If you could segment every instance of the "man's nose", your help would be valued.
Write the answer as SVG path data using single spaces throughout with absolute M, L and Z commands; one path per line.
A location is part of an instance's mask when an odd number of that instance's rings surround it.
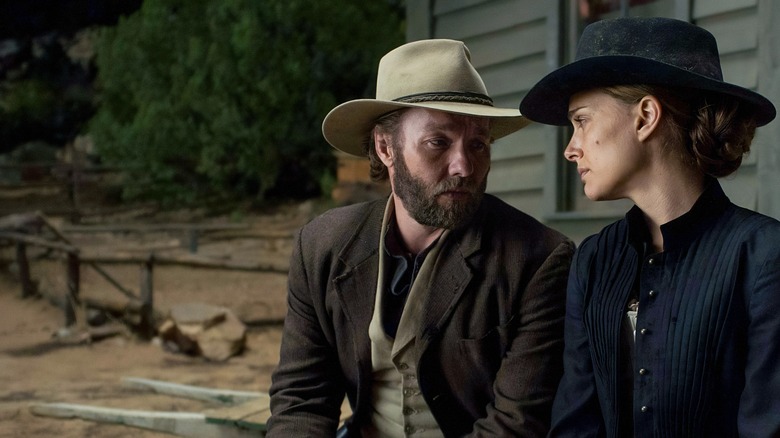
M 468 177 L 473 173 L 474 169 L 474 162 L 473 164 L 474 157 L 469 153 L 465 147 L 461 145 L 457 145 L 452 148 L 450 156 L 449 171 L 450 176 Z

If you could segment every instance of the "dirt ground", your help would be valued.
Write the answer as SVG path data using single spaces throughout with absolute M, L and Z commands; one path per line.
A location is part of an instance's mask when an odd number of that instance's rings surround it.
M 198 412 L 215 406 L 204 402 L 141 391 L 123 386 L 119 379 L 127 376 L 162 380 L 184 384 L 245 391 L 268 391 L 271 373 L 277 363 L 282 321 L 285 313 L 286 273 L 164 265 L 153 267 L 154 306 L 157 311 L 164 312 L 176 303 L 199 302 L 228 307 L 249 327 L 245 352 L 221 363 L 164 350 L 157 342 L 141 341 L 130 332 L 87 343 L 55 335 L 63 328 L 64 318 L 62 310 L 53 304 L 57 295 L 65 291 L 65 265 L 61 258 L 30 251 L 32 274 L 44 296 L 21 298 L 19 281 L 13 274 L 13 264 L 0 265 L 0 437 L 146 437 L 171 436 L 132 427 L 72 419 L 60 419 L 31 414 L 30 406 L 36 403 L 61 402 L 87 404 L 106 407 L 163 411 Z M 297 207 L 273 215 L 242 218 L 241 223 L 250 224 L 248 229 L 205 234 L 199 240 L 198 255 L 218 260 L 247 261 L 264 260 L 285 265 L 291 249 L 291 233 L 311 216 L 311 211 Z M 145 233 L 69 233 L 69 239 L 86 253 L 149 251 L 151 247 L 157 253 L 187 253 L 183 237 L 170 232 Z M 95 269 L 81 265 L 81 296 L 121 296 Z M 136 292 L 139 288 L 140 268 L 136 263 L 100 265 L 119 283 Z M 269 231 L 278 236 L 268 238 Z

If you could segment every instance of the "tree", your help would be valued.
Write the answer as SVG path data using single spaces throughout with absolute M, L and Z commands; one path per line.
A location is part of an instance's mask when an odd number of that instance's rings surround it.
M 333 155 L 319 133 L 323 116 L 338 102 L 371 94 L 377 61 L 385 52 L 403 42 L 402 20 L 403 6 L 394 1 L 332 0 L 313 1 L 297 0 L 146 0 L 138 12 L 101 31 L 96 49 L 100 97 L 99 108 L 89 127 L 101 157 L 106 163 L 121 165 L 129 172 L 124 191 L 128 197 L 153 197 L 167 202 L 190 203 L 207 198 L 252 197 L 310 195 L 317 191 L 320 179 L 333 171 Z
M 73 36 L 55 32 L 33 38 L 14 40 L 8 45 L 15 48 L 12 55 L 0 60 L 0 153 L 10 152 L 25 143 L 39 141 L 58 146 L 73 140 L 94 112 L 90 70 L 69 59 L 64 50 L 62 41 L 71 40 Z

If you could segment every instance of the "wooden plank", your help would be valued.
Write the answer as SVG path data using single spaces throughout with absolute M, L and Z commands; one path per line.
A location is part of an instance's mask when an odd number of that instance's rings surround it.
M 536 156 L 502 161 L 493 163 L 489 174 L 487 190 L 491 192 L 507 192 L 517 190 L 522 190 L 543 189 L 544 173 L 543 156 Z
M 776 120 L 772 123 L 759 129 L 756 135 L 754 153 L 757 157 L 757 179 L 758 189 L 757 210 L 762 213 L 780 219 L 780 157 L 780 123 Z M 780 101 L 780 63 L 776 61 L 780 58 L 780 32 L 777 25 L 780 21 L 780 7 L 777 7 L 777 0 L 759 0 L 759 33 L 760 43 L 758 56 L 760 69 L 758 91 L 777 105 Z
M 546 17 L 549 7 L 546 2 L 535 0 L 506 0 L 487 2 L 471 8 L 460 9 L 451 13 L 441 15 L 435 14 L 435 37 L 440 38 L 450 38 L 465 40 L 481 35 L 488 34 Z
M 472 55 L 472 62 L 478 70 L 488 66 L 509 62 L 516 59 L 536 54 L 543 54 L 545 50 L 545 43 L 547 38 L 546 29 L 546 20 L 541 19 L 515 26 L 491 34 L 464 40 Z
M 406 2 L 406 38 L 407 42 L 415 41 L 429 38 L 433 35 L 431 27 L 432 21 L 430 3 L 431 0 L 410 0 Z
M 694 0 L 692 14 L 694 20 L 698 20 L 704 17 L 724 13 L 742 8 L 747 8 L 756 6 L 758 0 Z
M 206 417 L 212 421 L 231 422 L 235 424 L 254 428 L 265 427 L 271 415 L 270 406 L 270 398 L 265 397 L 244 402 L 236 405 L 204 410 L 203 412 Z
M 494 144 L 491 151 L 493 163 L 512 159 L 534 157 L 545 154 L 546 149 L 550 147 L 544 140 L 545 132 L 541 125 L 532 125 L 524 129 L 499 140 Z
M 435 2 L 434 10 L 434 14 L 439 15 L 448 13 L 462 9 L 469 8 L 486 2 L 489 0 L 440 0 Z
M 755 89 L 758 84 L 758 72 L 759 66 L 755 51 L 747 51 L 721 56 L 721 65 L 723 72 L 724 80 L 749 89 Z
M 497 65 L 489 66 L 480 70 L 481 75 L 491 96 L 499 96 L 507 94 L 511 94 L 528 91 L 537 81 L 547 73 L 546 55 L 541 51 L 539 54 L 514 60 L 510 62 Z M 519 100 L 513 106 L 519 105 Z
M 189 230 L 208 231 L 241 230 L 248 229 L 250 224 L 223 223 L 164 223 L 158 224 L 136 223 L 129 223 L 125 224 L 95 225 L 71 225 L 65 224 L 59 229 L 63 232 L 76 233 L 111 232 L 140 232 L 163 231 L 185 231 Z
M 263 431 L 242 429 L 233 424 L 225 424 L 209 421 L 203 413 L 163 412 L 109 408 L 67 403 L 45 403 L 35 404 L 30 407 L 32 413 L 36 415 L 68 419 L 74 418 L 104 423 L 119 424 L 186 437 L 197 438 L 239 438 L 265 436 Z
M 245 403 L 249 401 L 268 404 L 270 400 L 269 394 L 262 392 L 256 392 L 218 389 L 174 383 L 150 379 L 134 377 L 125 377 L 121 380 L 123 385 L 139 389 L 150 390 L 157 393 L 183 397 L 187 398 L 232 405 Z
M 734 204 L 738 205 L 751 210 L 756 210 L 758 206 L 758 189 L 757 166 L 753 165 L 741 166 L 735 173 L 719 180 L 726 194 Z
M 13 230 L 17 231 L 23 229 L 33 229 L 38 230 L 43 226 L 44 222 L 38 213 L 18 213 L 0 217 L 0 230 Z
M 281 261 L 259 261 L 251 260 L 247 262 L 241 262 L 229 260 L 216 259 L 195 254 L 164 255 L 154 254 L 154 261 L 155 265 L 175 265 L 217 269 L 229 269 L 233 270 L 267 272 L 287 273 L 289 269 L 287 260 Z M 149 256 L 132 253 L 115 252 L 113 253 L 81 253 L 81 260 L 86 263 L 96 264 L 145 263 Z
M 50 249 L 59 250 L 67 253 L 71 253 L 75 254 L 79 252 L 77 248 L 69 244 L 65 244 L 52 241 L 24 233 L 0 231 L 0 239 L 5 239 L 20 243 L 37 246 Z
M 264 428 L 271 415 L 270 408 L 269 399 L 263 398 L 249 401 L 233 406 L 204 410 L 203 412 L 209 421 L 228 423 L 232 423 L 245 428 Z M 342 424 L 353 414 L 348 401 L 345 397 L 342 403 L 340 412 L 340 421 Z
M 700 20 L 696 24 L 712 33 L 717 41 L 719 53 L 723 56 L 728 54 L 750 50 L 755 50 L 758 45 L 758 14 L 756 9 L 748 9 Z

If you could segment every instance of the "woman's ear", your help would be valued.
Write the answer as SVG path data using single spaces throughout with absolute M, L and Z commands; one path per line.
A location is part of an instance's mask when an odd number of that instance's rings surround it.
M 636 107 L 637 111 L 635 125 L 636 123 L 636 131 L 639 141 L 646 141 L 652 134 L 658 130 L 663 112 L 661 104 L 659 100 L 655 96 L 647 95 L 640 100 Z
M 389 168 L 392 167 L 393 159 L 393 154 L 396 153 L 391 146 L 392 142 L 391 135 L 387 133 L 380 132 L 375 128 L 372 133 L 374 140 L 374 145 L 377 155 L 384 165 Z

